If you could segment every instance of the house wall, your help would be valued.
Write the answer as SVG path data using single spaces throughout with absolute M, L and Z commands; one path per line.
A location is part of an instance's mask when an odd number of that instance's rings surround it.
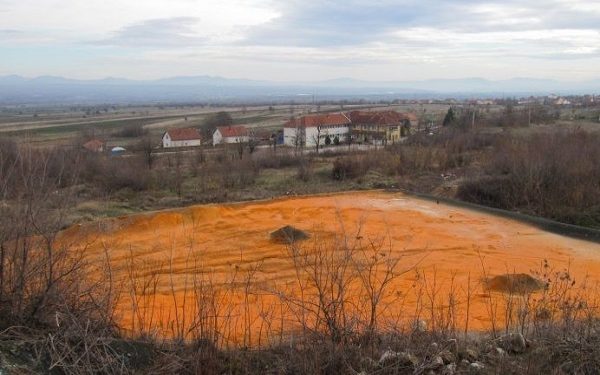
M 416 128 L 415 121 L 410 122 L 410 130 L 407 129 L 403 131 L 404 124 L 400 123 L 393 125 L 360 124 L 352 125 L 353 131 L 353 137 L 359 142 L 365 142 L 365 137 L 367 138 L 366 142 L 379 145 L 386 143 L 394 143 L 402 141 L 405 138 Z
M 300 132 L 300 129 L 293 128 L 289 128 L 285 127 L 283 133 L 283 141 L 284 145 L 291 146 L 293 147 L 297 145 L 301 145 L 302 141 L 301 139 L 297 139 L 297 134 L 301 133 Z
M 181 141 L 170 141 L 167 145 L 163 144 L 163 147 L 167 148 L 186 147 L 201 146 L 201 140 L 183 140 Z
M 170 137 L 168 133 L 166 133 L 163 135 L 162 142 L 163 148 L 167 148 L 172 147 L 171 145 L 171 141 Z
M 163 148 L 189 147 L 196 146 L 200 146 L 201 144 L 201 140 L 187 140 L 175 141 L 171 140 L 171 139 L 167 132 L 163 137 L 162 142 L 163 144 Z
M 213 134 L 213 146 L 221 143 L 221 142 L 223 138 L 219 130 L 215 130 L 215 131 Z
M 325 139 L 328 134 L 332 142 L 336 135 L 341 142 L 345 142 L 350 131 L 349 126 L 347 125 L 338 125 L 334 126 L 322 126 L 319 135 L 319 131 L 317 127 L 306 127 L 306 141 L 305 145 L 308 147 L 312 147 L 316 146 L 317 142 L 317 136 L 319 136 L 319 145 L 325 145 Z
M 319 145 L 325 145 L 325 140 L 328 134 L 332 142 L 337 135 L 341 143 L 347 141 L 348 135 L 350 131 L 349 125 L 333 125 L 331 126 L 322 126 L 319 134 L 319 130 L 317 127 L 295 128 L 284 128 L 284 144 L 290 146 L 298 146 L 315 147 L 317 143 L 317 137 L 319 137 Z
M 228 137 L 223 137 L 219 130 L 216 130 L 213 134 L 213 146 L 219 144 L 225 144 L 242 143 L 246 143 L 250 141 L 250 136 Z
M 386 134 L 387 130 L 385 126 L 382 126 L 374 124 L 352 124 L 352 133 L 353 139 L 357 142 L 361 143 L 365 142 L 374 144 L 379 145 L 384 144 L 387 140 Z
M 395 125 L 387 127 L 386 134 L 386 139 L 387 143 L 394 143 L 400 141 L 402 137 L 402 129 L 401 131 L 402 126 L 400 125 Z
M 223 137 L 222 139 L 222 143 L 228 144 L 239 143 L 244 143 L 249 142 L 250 138 L 249 136 L 242 136 L 238 137 Z

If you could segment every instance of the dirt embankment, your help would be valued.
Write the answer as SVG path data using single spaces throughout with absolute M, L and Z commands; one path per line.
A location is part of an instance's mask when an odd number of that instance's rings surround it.
M 507 321 L 500 307 L 491 312 L 490 295 L 506 302 L 508 292 L 521 286 L 524 293 L 542 293 L 546 282 L 562 271 L 580 282 L 586 279 L 589 286 L 600 280 L 600 245 L 555 235 L 512 220 L 406 196 L 398 193 L 362 192 L 237 204 L 196 206 L 184 209 L 118 218 L 87 226 L 71 228 L 63 233 L 63 240 L 81 238 L 89 255 L 103 259 L 106 248 L 113 268 L 113 278 L 122 294 L 118 307 L 121 324 L 133 332 L 149 331 L 164 335 L 187 335 L 210 322 L 212 332 L 218 330 L 220 343 L 271 343 L 298 327 L 299 319 L 283 296 L 296 293 L 307 299 L 313 291 L 311 287 L 299 288 L 298 263 L 287 245 L 271 239 L 270 234 L 287 225 L 293 226 L 294 233 L 309 233 L 310 237 L 300 243 L 320 249 L 344 233 L 347 241 L 367 247 L 378 246 L 382 255 L 374 255 L 375 259 L 398 258 L 395 271 L 398 275 L 386 289 L 383 299 L 387 305 L 380 315 L 380 324 L 409 324 L 417 319 L 433 324 L 449 318 L 460 330 L 489 328 L 492 320 Z M 365 306 L 364 296 L 348 296 L 354 306 Z

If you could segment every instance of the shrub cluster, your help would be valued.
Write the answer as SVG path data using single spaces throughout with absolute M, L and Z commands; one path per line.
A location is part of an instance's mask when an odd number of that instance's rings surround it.
M 498 142 L 485 165 L 484 175 L 477 179 L 466 181 L 460 186 L 458 193 L 459 199 L 505 209 L 519 210 L 568 223 L 600 228 L 600 146 L 600 134 L 578 131 L 564 133 L 540 134 L 525 138 L 511 137 Z

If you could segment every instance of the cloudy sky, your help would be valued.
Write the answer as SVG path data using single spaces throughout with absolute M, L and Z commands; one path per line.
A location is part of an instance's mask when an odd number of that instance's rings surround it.
M 57 75 L 75 78 L 101 78 L 111 76 L 142 79 L 187 75 L 217 75 L 226 77 L 291 81 L 308 81 L 347 77 L 366 80 L 416 80 L 434 78 L 481 77 L 495 79 L 526 77 L 580 80 L 600 77 L 600 0 L 491 1 L 449 0 L 192 0 L 0 0 L 0 75 L 17 74 L 26 76 Z

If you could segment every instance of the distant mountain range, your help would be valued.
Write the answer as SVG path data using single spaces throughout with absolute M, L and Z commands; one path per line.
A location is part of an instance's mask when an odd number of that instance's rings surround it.
M 575 82 L 568 82 L 544 79 L 520 78 L 505 80 L 490 80 L 479 78 L 451 79 L 437 79 L 418 81 L 392 81 L 386 82 L 364 81 L 346 78 L 312 82 L 285 82 L 232 79 L 210 76 L 175 77 L 155 80 L 132 80 L 112 77 L 96 80 L 78 80 L 52 76 L 44 76 L 31 78 L 13 75 L 0 77 L 0 104 L 9 105 L 28 104 L 32 105 L 53 104 L 98 104 L 201 102 L 280 102 L 294 100 L 298 102 L 305 102 L 314 100 L 364 99 L 401 99 L 487 97 L 497 97 L 560 94 L 600 94 L 600 79 Z

